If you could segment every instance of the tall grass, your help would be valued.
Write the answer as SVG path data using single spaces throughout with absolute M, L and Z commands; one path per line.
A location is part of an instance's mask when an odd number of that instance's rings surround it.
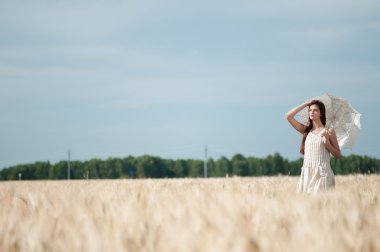
M 233 178 L 218 179 L 126 180 L 41 181 L 0 182 L 0 251 L 252 251 L 380 251 L 380 175 L 369 176 L 336 176 L 337 189 L 316 195 L 305 195 L 295 192 L 297 177 Z

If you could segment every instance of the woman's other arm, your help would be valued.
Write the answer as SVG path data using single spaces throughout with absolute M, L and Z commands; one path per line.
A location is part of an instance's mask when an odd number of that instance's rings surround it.
M 323 142 L 326 148 L 335 158 L 339 158 L 340 156 L 340 148 L 337 139 L 336 134 L 334 129 L 330 128 L 329 130 L 322 135 L 323 139 Z

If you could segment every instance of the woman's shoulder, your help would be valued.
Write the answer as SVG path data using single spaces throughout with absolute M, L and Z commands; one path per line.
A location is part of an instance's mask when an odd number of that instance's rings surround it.
M 327 133 L 332 134 L 330 135 L 336 134 L 334 128 L 330 127 L 326 127 L 325 129 Z

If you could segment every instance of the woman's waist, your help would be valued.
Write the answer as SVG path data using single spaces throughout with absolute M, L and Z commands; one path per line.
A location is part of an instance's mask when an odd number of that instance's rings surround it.
M 312 159 L 304 158 L 303 165 L 307 165 L 316 166 L 314 165 L 323 166 L 330 166 L 330 161 L 329 157 L 328 159 Z

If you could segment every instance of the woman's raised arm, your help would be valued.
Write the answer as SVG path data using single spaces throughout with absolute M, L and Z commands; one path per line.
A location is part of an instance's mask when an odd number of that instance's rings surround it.
M 302 134 L 305 130 L 305 125 L 304 125 L 299 122 L 294 118 L 296 114 L 309 105 L 310 102 L 308 101 L 309 102 L 305 102 L 290 110 L 285 114 L 286 119 L 287 119 L 294 129 L 295 129 Z

